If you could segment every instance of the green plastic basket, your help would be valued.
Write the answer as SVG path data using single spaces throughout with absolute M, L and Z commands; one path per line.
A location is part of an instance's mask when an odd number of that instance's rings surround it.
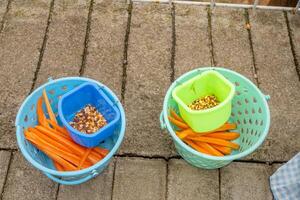
M 179 111 L 181 116 L 185 121 L 194 131 L 199 132 L 205 132 L 217 129 L 225 123 L 229 119 L 231 112 L 232 102 L 231 102 L 235 92 L 235 88 L 233 84 L 218 72 L 214 70 L 208 70 L 198 75 L 178 86 L 174 88 L 172 92 L 172 96 L 178 105 Z M 207 95 L 215 95 L 220 102 L 220 104 L 212 108 L 203 110 L 193 110 L 187 106 L 200 97 L 203 97 Z
M 168 90 L 164 100 L 163 110 L 160 117 L 161 125 L 162 129 L 168 128 L 167 129 L 173 140 L 177 151 L 187 162 L 196 167 L 208 169 L 214 169 L 222 167 L 228 164 L 234 160 L 239 159 L 248 155 L 257 149 L 263 142 L 267 136 L 270 124 L 270 113 L 267 101 L 270 97 L 265 95 L 249 80 L 243 76 L 233 71 L 227 69 L 221 68 L 206 67 L 193 70 L 181 76 L 172 84 Z M 226 78 L 230 81 L 235 84 L 235 94 L 232 100 L 232 112 L 229 121 L 237 124 L 237 130 L 234 130 L 240 133 L 240 137 L 233 142 L 240 144 L 240 149 L 233 151 L 231 155 L 220 157 L 212 156 L 198 152 L 186 144 L 176 136 L 175 131 L 178 129 L 169 122 L 168 117 L 170 108 L 174 109 L 179 115 L 177 103 L 172 96 L 172 92 L 175 87 L 192 78 L 208 70 L 215 70 L 222 74 Z

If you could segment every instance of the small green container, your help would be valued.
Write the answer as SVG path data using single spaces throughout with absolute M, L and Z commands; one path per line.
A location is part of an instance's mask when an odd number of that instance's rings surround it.
M 175 100 L 178 104 L 180 114 L 185 121 L 194 131 L 199 132 L 204 132 L 213 130 L 218 128 L 224 124 L 229 118 L 231 113 L 232 99 L 234 95 L 235 91 L 235 86 L 229 81 L 221 74 L 214 70 L 209 70 L 200 74 L 185 82 L 178 86 L 173 90 L 172 95 Z M 193 110 L 187 106 L 197 99 L 208 95 L 215 95 L 220 102 L 217 106 L 208 109 L 202 110 Z

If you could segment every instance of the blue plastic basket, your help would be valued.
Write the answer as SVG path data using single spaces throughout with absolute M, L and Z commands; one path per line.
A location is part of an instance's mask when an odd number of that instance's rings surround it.
M 112 135 L 114 131 L 117 127 L 117 122 L 119 121 L 120 115 L 119 109 L 118 109 L 116 104 L 110 100 L 100 87 L 95 84 L 89 83 L 84 83 L 63 95 L 58 104 L 58 111 L 60 119 L 65 127 L 66 127 L 72 138 L 75 142 L 83 146 L 91 148 L 97 146 L 101 142 Z M 68 122 L 72 121 L 76 113 L 87 105 L 87 103 L 97 108 L 98 111 L 103 115 L 107 122 L 107 124 L 99 130 L 94 133 L 90 134 L 82 133 L 71 126 Z
M 256 150 L 263 142 L 267 136 L 270 124 L 270 113 L 267 101 L 270 97 L 263 94 L 250 80 L 238 73 L 228 69 L 211 67 L 205 67 L 203 68 L 199 68 L 189 72 L 181 76 L 176 80 L 172 84 L 169 88 L 164 99 L 163 110 L 161 114 L 160 119 L 162 129 L 168 128 L 167 129 L 173 140 L 177 151 L 187 162 L 196 167 L 208 169 L 214 169 L 222 167 L 237 159 L 243 158 Z M 180 139 L 176 135 L 175 131 L 178 130 L 168 119 L 170 109 L 175 110 L 179 115 L 178 106 L 172 96 L 172 92 L 176 86 L 208 70 L 215 70 L 222 74 L 226 78 L 236 85 L 236 92 L 232 101 L 232 112 L 229 121 L 237 124 L 237 130 L 233 130 L 240 133 L 240 137 L 233 142 L 240 144 L 240 149 L 233 151 L 231 155 L 227 155 L 222 157 L 204 154 L 195 150 L 186 144 Z
M 104 85 L 91 79 L 76 77 L 69 77 L 55 80 L 49 80 L 49 82 L 41 86 L 25 99 L 18 112 L 15 123 L 16 127 L 16 135 L 19 148 L 26 159 L 35 167 L 40 170 L 51 179 L 59 183 L 69 185 L 76 185 L 85 182 L 101 173 L 108 165 L 120 146 L 125 134 L 125 114 L 122 106 L 115 94 L 108 88 Z M 51 159 L 50 159 L 43 153 L 37 149 L 29 142 L 25 139 L 23 131 L 27 127 L 35 126 L 37 124 L 36 107 L 36 103 L 38 99 L 42 94 L 43 89 L 46 89 L 47 93 L 52 101 L 50 102 L 54 112 L 57 116 L 57 109 L 58 99 L 64 94 L 70 90 L 86 82 L 90 82 L 99 85 L 112 102 L 116 104 L 120 113 L 120 117 L 113 135 L 102 142 L 99 146 L 108 149 L 109 151 L 108 155 L 99 162 L 88 168 L 82 170 L 67 172 L 61 172 L 56 170 Z

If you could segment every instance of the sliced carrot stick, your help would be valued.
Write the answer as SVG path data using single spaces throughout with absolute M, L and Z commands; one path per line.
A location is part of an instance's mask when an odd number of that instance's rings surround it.
M 189 128 L 189 129 L 184 130 L 180 132 L 176 132 L 176 135 L 181 139 L 183 139 L 187 137 L 188 136 L 202 136 L 207 134 L 205 133 L 197 133 L 193 131 L 193 130 Z
M 73 171 L 78 169 L 73 165 L 59 156 L 50 151 L 44 150 L 42 150 L 43 148 L 38 145 L 37 146 L 36 144 L 37 148 L 41 149 L 47 156 L 58 163 L 67 171 Z
M 70 136 L 60 132 L 56 129 L 54 129 L 50 127 L 44 127 L 47 129 L 52 132 L 54 133 L 52 134 L 56 134 L 61 136 L 67 139 L 72 140 Z
M 49 143 L 54 145 L 61 149 L 70 153 L 72 153 L 72 150 L 64 145 L 60 143 L 56 140 L 54 140 L 38 130 L 34 128 L 28 128 L 28 131 L 35 134 L 38 137 L 48 142 Z M 26 132 L 25 133 L 26 135 Z
M 218 156 L 224 156 L 224 154 L 223 154 L 210 145 L 210 144 L 202 142 L 195 142 L 197 145 L 205 149 L 210 152 L 211 155 Z
M 45 151 L 49 151 L 59 156 L 67 161 L 71 163 L 75 166 L 79 166 L 80 162 L 80 158 L 74 154 L 67 152 L 64 151 L 50 144 L 45 142 L 38 138 L 31 137 L 27 137 L 26 139 L 39 146 L 40 150 Z M 89 163 L 83 163 L 83 167 L 85 168 L 91 166 L 91 164 Z
M 204 142 L 208 143 L 215 144 L 223 146 L 225 146 L 235 149 L 239 149 L 239 145 L 235 143 L 231 142 L 230 142 L 226 140 L 215 138 L 200 136 L 197 137 L 193 136 L 188 136 L 187 138 L 194 141 Z
M 222 146 L 214 144 L 210 144 L 210 145 L 222 153 L 226 155 L 230 155 L 231 153 L 231 148 L 229 147 Z
M 170 113 L 173 118 L 181 122 L 185 123 L 183 119 L 178 115 L 177 114 L 173 109 L 170 109 Z
M 190 127 L 186 124 L 177 120 L 170 116 L 168 116 L 168 118 L 170 121 L 171 122 L 179 128 L 184 129 L 186 129 Z
M 60 143 L 71 149 L 74 153 L 80 156 L 83 156 L 85 151 L 85 148 L 75 143 L 74 142 L 67 139 L 60 135 L 55 134 L 44 127 L 38 125 L 36 128 L 37 129 L 46 135 L 53 139 L 58 141 Z M 94 164 L 98 162 L 99 161 L 99 157 L 97 157 L 93 154 L 91 154 L 88 156 L 88 160 L 89 160 Z
M 46 119 L 49 124 L 55 129 L 61 133 L 63 133 L 65 135 L 69 135 L 68 131 L 63 127 L 60 126 L 56 123 L 55 122 L 48 119 Z
M 57 121 L 55 115 L 56 114 L 54 114 L 49 101 L 48 97 L 46 93 L 46 92 L 45 88 L 43 91 L 43 95 L 46 106 L 50 119 L 56 123 L 57 123 Z
M 212 132 L 218 132 L 222 131 L 233 130 L 237 128 L 235 127 L 237 127 L 235 123 L 226 123 L 217 129 Z
M 39 123 L 40 124 L 46 127 L 48 127 L 49 126 L 46 121 L 46 117 L 43 110 L 42 103 L 43 105 L 43 101 L 42 97 L 40 97 L 37 102 L 37 106 L 36 108 L 38 121 Z
M 92 149 L 103 157 L 104 157 L 110 152 L 108 150 L 103 148 L 97 147 L 96 147 Z
M 237 139 L 240 135 L 239 133 L 233 132 L 213 132 L 215 133 L 211 133 L 204 135 L 207 137 L 217 138 L 227 140 L 233 140 Z
M 81 159 L 79 165 L 78 164 L 78 169 L 81 169 L 82 166 L 85 161 L 90 153 L 91 153 L 92 149 L 93 148 L 90 148 L 86 149 L 85 153 Z
M 59 171 L 64 171 L 63 167 L 61 165 L 55 161 L 53 161 L 54 163 L 55 168 Z
M 204 153 L 210 155 L 211 155 L 210 152 L 194 143 L 194 142 L 188 139 L 185 139 L 184 142 L 185 142 L 190 146 L 196 150 L 202 153 Z

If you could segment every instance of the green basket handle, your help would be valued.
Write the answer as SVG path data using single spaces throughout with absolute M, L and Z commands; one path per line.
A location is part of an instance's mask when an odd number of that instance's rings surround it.
M 166 129 L 166 125 L 164 120 L 163 117 L 163 110 L 160 114 L 160 125 L 162 130 Z
M 270 100 L 270 95 L 264 95 L 267 102 L 268 101 Z

